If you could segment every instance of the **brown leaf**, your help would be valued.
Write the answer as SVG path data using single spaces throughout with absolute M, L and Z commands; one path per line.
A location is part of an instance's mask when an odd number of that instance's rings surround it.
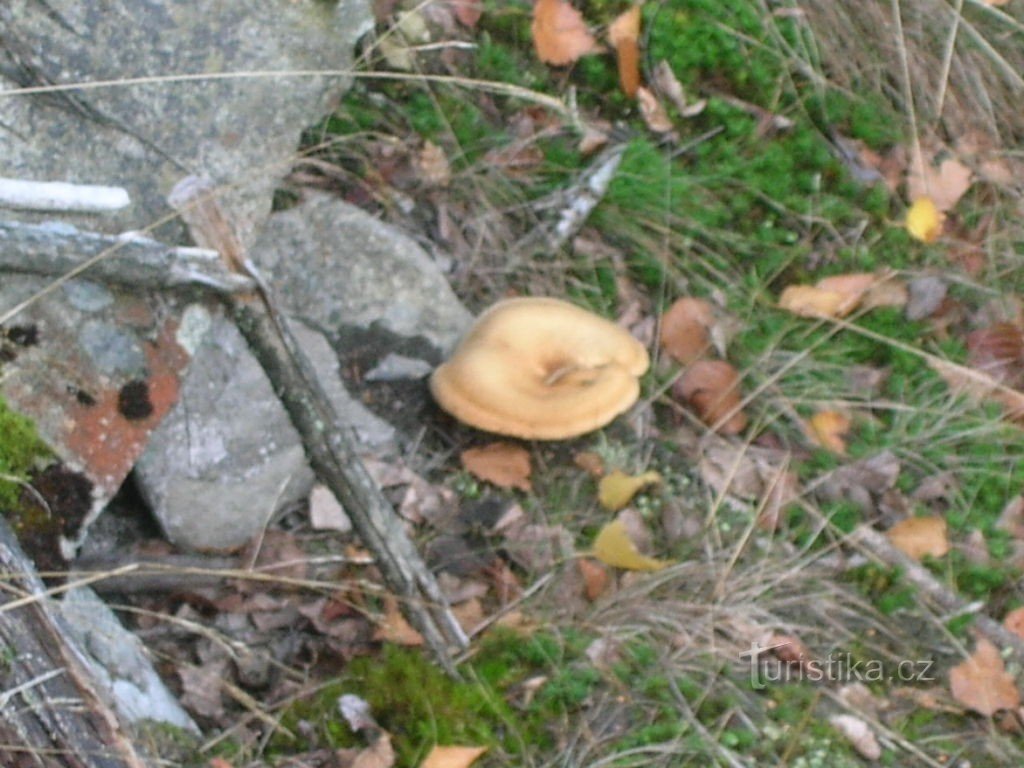
M 699 360 L 687 368 L 682 378 L 673 386 L 673 394 L 692 406 L 702 421 L 709 426 L 714 426 L 726 419 L 717 429 L 723 434 L 736 434 L 743 430 L 747 423 L 747 416 L 739 407 L 742 401 L 739 374 L 732 365 L 724 361 Z
M 632 98 L 636 95 L 640 82 L 639 59 L 639 40 L 641 20 L 641 5 L 633 5 L 610 24 L 608 30 L 608 37 L 616 52 L 620 85 L 627 98 Z
M 585 593 L 588 600 L 594 601 L 604 594 L 610 584 L 610 576 L 607 570 L 599 561 L 589 558 L 579 558 L 576 562 L 584 581 Z
M 479 479 L 492 483 L 501 488 L 517 488 L 526 492 L 532 492 L 530 480 L 531 471 L 530 454 L 524 447 L 506 442 L 497 442 L 481 447 L 469 449 L 460 453 L 460 459 L 464 468 Z
M 928 555 L 938 558 L 948 553 L 950 547 L 946 520 L 933 516 L 908 517 L 889 528 L 886 534 L 893 546 L 915 560 L 920 560 Z
M 641 86 L 637 88 L 636 94 L 642 118 L 649 129 L 656 133 L 669 133 L 674 127 L 664 107 L 653 93 L 645 87 Z
M 825 291 L 814 286 L 802 285 L 792 285 L 785 288 L 780 295 L 778 303 L 779 308 L 785 310 L 802 317 L 828 318 L 840 316 L 840 307 L 844 302 L 844 297 L 837 292 Z
M 451 180 L 451 169 L 446 154 L 441 147 L 428 140 L 426 140 L 416 159 L 416 169 L 423 184 L 428 187 L 447 187 Z
M 780 294 L 779 307 L 800 316 L 811 317 L 844 317 L 859 305 L 866 294 L 880 279 L 872 273 L 855 273 L 828 277 L 820 280 L 814 286 L 798 285 L 789 286 Z
M 467 768 L 489 749 L 487 747 L 465 746 L 434 746 L 419 768 Z
M 536 0 L 534 7 L 531 28 L 535 49 L 539 59 L 543 62 L 557 66 L 570 65 L 584 55 L 598 51 L 597 41 L 589 31 L 581 13 L 565 0 Z
M 482 15 L 483 9 L 483 4 L 482 0 L 450 0 L 453 7 L 456 19 L 464 26 L 471 29 L 475 28 Z
M 349 768 L 392 768 L 395 762 L 395 754 L 391 742 L 391 737 L 387 732 L 381 731 L 376 740 L 369 746 L 359 752 L 351 764 Z
M 877 760 L 881 757 L 882 751 L 874 733 L 865 721 L 852 715 L 841 714 L 829 717 L 829 723 L 845 737 L 862 756 L 869 760 Z
M 708 349 L 710 345 L 709 329 L 714 324 L 714 313 L 711 304 L 701 299 L 684 297 L 675 301 L 661 317 L 660 340 L 662 347 L 676 360 L 684 365 L 688 365 L 701 357 Z
M 954 391 L 964 394 L 977 402 L 996 401 L 1002 406 L 1008 419 L 1015 421 L 1024 421 L 1024 393 L 1005 386 L 986 373 L 936 358 L 928 358 L 929 366 L 939 374 Z
M 383 618 L 378 624 L 372 637 L 376 641 L 388 642 L 405 646 L 423 646 L 424 638 L 406 620 L 399 609 L 397 599 L 389 594 L 385 599 L 385 614 Z
M 1024 607 L 1018 607 L 1007 613 L 1003 621 L 1003 626 L 1011 632 L 1024 639 Z
M 795 636 L 775 633 L 771 635 L 764 641 L 763 646 L 784 663 L 802 665 L 812 659 L 810 652 L 801 640 Z
M 907 176 L 908 197 L 912 202 L 923 198 L 929 198 L 939 213 L 944 213 L 952 209 L 970 187 L 972 182 L 972 172 L 968 167 L 955 158 L 946 158 L 936 167 L 933 162 L 922 161 L 913 165 Z
M 684 88 L 666 60 L 661 59 L 653 69 L 653 86 L 671 102 L 681 117 L 686 118 L 694 117 L 701 113 L 706 107 L 707 99 L 699 99 L 691 104 L 687 98 Z
M 483 608 L 479 599 L 474 597 L 459 604 L 452 607 L 452 612 L 460 626 L 467 635 L 471 635 L 483 623 L 485 618 Z
M 1000 383 L 1013 387 L 1019 387 L 1024 381 L 1024 331 L 1016 325 L 1006 322 L 1001 322 L 969 333 L 966 338 L 969 364 L 976 369 L 985 373 Z
M 600 455 L 592 451 L 582 451 L 574 454 L 573 460 L 576 465 L 594 477 L 601 477 L 605 472 L 605 468 L 603 460 Z
M 1017 495 L 1010 500 L 1004 507 L 996 524 L 996 528 L 1009 534 L 1014 538 L 1024 540 L 1024 495 Z
M 1006 671 L 1003 660 L 997 647 L 985 638 L 978 638 L 974 653 L 963 662 L 950 670 L 950 687 L 953 698 L 964 707 L 989 717 L 1002 709 L 1012 709 L 1021 704 L 1021 698 L 1014 677 Z
M 816 445 L 839 455 L 846 455 L 846 444 L 845 439 L 851 426 L 851 419 L 844 414 L 834 411 L 820 411 L 811 416 L 806 423 L 806 432 L 809 440 Z

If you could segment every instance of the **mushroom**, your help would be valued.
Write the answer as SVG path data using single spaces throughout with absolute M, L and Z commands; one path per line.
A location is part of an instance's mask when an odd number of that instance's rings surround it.
M 570 438 L 598 429 L 632 406 L 640 394 L 639 378 L 650 365 L 645 347 L 616 324 L 565 301 L 549 298 L 514 298 L 497 303 L 481 315 L 448 360 L 435 370 L 430 380 L 431 393 L 443 409 L 462 422 L 485 431 L 527 439 L 552 440 Z

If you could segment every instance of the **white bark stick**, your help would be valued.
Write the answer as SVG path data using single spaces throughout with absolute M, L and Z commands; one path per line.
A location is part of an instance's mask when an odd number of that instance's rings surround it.
M 35 181 L 0 177 L 0 207 L 28 210 L 91 213 L 99 213 L 115 211 L 128 206 L 131 202 L 128 193 L 124 188 L 107 186 Z

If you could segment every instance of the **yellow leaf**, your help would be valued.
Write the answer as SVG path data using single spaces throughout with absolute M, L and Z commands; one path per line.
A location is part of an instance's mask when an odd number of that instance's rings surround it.
M 421 765 L 421 768 L 467 768 L 479 757 L 487 751 L 488 747 L 454 746 L 434 746 Z
M 669 565 L 668 561 L 661 560 L 641 554 L 629 536 L 624 523 L 617 519 L 603 526 L 594 542 L 593 551 L 594 557 L 608 565 L 629 570 L 650 571 L 659 570 Z
M 950 547 L 947 535 L 947 524 L 944 519 L 934 516 L 909 517 L 887 529 L 886 534 L 893 546 L 912 558 L 920 560 L 925 556 L 941 557 L 949 551 Z
M 600 504 L 607 510 L 616 511 L 626 506 L 643 487 L 660 482 L 661 478 L 660 474 L 654 471 L 649 471 L 640 475 L 632 476 L 617 470 L 600 479 L 599 483 L 598 496 Z
M 944 216 L 929 197 L 920 197 L 914 201 L 907 213 L 905 226 L 912 237 L 926 243 L 936 242 L 942 232 Z

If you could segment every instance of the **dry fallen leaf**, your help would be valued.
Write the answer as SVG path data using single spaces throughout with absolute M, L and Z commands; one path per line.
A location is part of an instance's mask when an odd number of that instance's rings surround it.
M 846 445 L 845 438 L 851 426 L 851 419 L 844 414 L 834 411 L 820 411 L 811 416 L 807 421 L 806 428 L 808 438 L 816 445 L 839 455 L 846 455 Z
M 917 163 L 907 175 L 908 198 L 913 201 L 927 198 L 932 202 L 938 212 L 943 213 L 952 209 L 971 186 L 972 180 L 972 172 L 968 167 L 955 158 L 946 158 L 936 167 L 931 163 Z
M 664 107 L 653 93 L 645 87 L 641 86 L 637 88 L 636 94 L 642 118 L 649 129 L 656 133 L 669 133 L 674 127 Z
M 843 296 L 836 292 L 822 290 L 813 286 L 805 285 L 792 285 L 785 288 L 780 295 L 778 303 L 779 308 L 785 310 L 802 317 L 839 317 L 839 307 L 845 302 Z
M 779 297 L 779 307 L 800 316 L 809 317 L 844 317 L 858 306 L 866 294 L 878 281 L 877 277 L 870 273 L 854 273 L 823 278 L 813 286 L 801 285 L 788 286 Z
M 747 416 L 739 407 L 742 401 L 739 374 L 733 366 L 725 361 L 711 360 L 698 360 L 687 368 L 684 374 L 672 389 L 674 395 L 692 406 L 701 420 L 710 427 L 726 419 L 718 428 L 719 432 L 727 435 L 736 434 L 743 430 L 747 423 Z
M 878 760 L 881 756 L 882 750 L 872 730 L 864 720 L 850 715 L 836 715 L 829 718 L 829 723 L 845 737 L 862 756 L 869 760 Z
M 610 581 L 610 575 L 604 566 L 599 562 L 593 559 L 584 557 L 577 560 L 577 565 L 584 582 L 584 592 L 588 600 L 593 601 L 599 598 L 608 588 Z
M 1024 384 L 1024 330 L 1015 324 L 1006 322 L 999 322 L 990 326 L 973 331 L 968 334 L 965 341 L 968 353 L 968 363 L 974 368 L 992 377 L 995 381 L 1013 387 L 1018 387 Z
M 620 85 L 626 96 L 632 98 L 636 95 L 640 82 L 639 59 L 639 40 L 641 20 L 641 5 L 633 5 L 610 24 L 608 30 L 608 37 L 616 52 Z
M 483 9 L 483 4 L 482 0 L 451 0 L 451 4 L 453 8 L 455 17 L 464 26 L 471 29 L 475 28 L 482 15 Z
M 1024 392 L 1007 387 L 987 373 L 936 358 L 928 358 L 928 365 L 946 381 L 947 385 L 959 394 L 965 394 L 976 402 L 996 401 L 1003 407 L 1007 419 L 1014 421 L 1024 421 Z
M 915 199 L 906 215 L 905 226 L 911 236 L 924 243 L 934 243 L 942 234 L 944 219 L 944 215 L 930 198 L 925 196 Z
M 517 488 L 526 492 L 532 491 L 530 480 L 531 471 L 530 454 L 524 447 L 506 442 L 497 442 L 480 447 L 468 449 L 459 455 L 463 467 L 477 478 L 490 482 L 501 488 Z
M 597 41 L 589 31 L 581 13 L 565 0 L 536 0 L 534 7 L 531 28 L 535 49 L 539 59 L 543 62 L 557 66 L 570 65 L 584 55 L 598 51 Z
M 638 475 L 632 476 L 618 470 L 608 474 L 600 480 L 598 490 L 598 498 L 601 505 L 606 509 L 612 511 L 617 511 L 625 507 L 640 490 L 646 486 L 660 482 L 662 477 L 655 471 L 649 471 Z
M 488 747 L 464 746 L 434 746 L 419 768 L 466 768 L 487 751 Z
M 953 698 L 960 704 L 969 709 L 989 717 L 1002 709 L 1012 709 L 1021 704 L 1021 698 L 1014 676 L 1007 672 L 998 648 L 985 638 L 978 638 L 974 653 L 963 662 L 950 670 L 950 687 Z
M 391 737 L 389 733 L 381 731 L 374 742 L 369 746 L 359 752 L 351 764 L 349 768 L 392 768 L 396 758 L 391 741 Z
M 397 599 L 389 594 L 385 599 L 385 613 L 383 618 L 376 626 L 372 637 L 376 641 L 387 642 L 405 646 L 423 646 L 424 638 L 406 620 L 399 609 Z
M 629 537 L 625 524 L 617 518 L 603 527 L 596 537 L 593 547 L 593 555 L 602 562 L 608 565 L 629 570 L 648 571 L 654 571 L 659 570 L 669 565 L 668 561 L 661 560 L 641 554 L 634 543 Z
M 605 468 L 603 460 L 600 455 L 592 451 L 582 451 L 574 454 L 573 460 L 576 465 L 594 477 L 601 477 L 605 472 Z
M 921 516 L 907 518 L 897 523 L 887 530 L 886 534 L 893 546 L 915 560 L 920 560 L 927 555 L 938 558 L 948 553 L 950 548 L 947 523 L 943 518 L 932 516 Z
M 447 187 L 451 180 L 451 171 L 449 162 L 443 148 L 428 140 L 426 140 L 416 159 L 416 168 L 420 179 L 426 187 Z
M 654 68 L 652 78 L 655 89 L 669 100 L 678 112 L 680 117 L 689 118 L 697 116 L 706 108 L 707 99 L 700 99 L 690 104 L 683 87 L 667 61 L 662 58 Z
M 804 643 L 796 636 L 774 633 L 767 637 L 764 641 L 758 644 L 769 651 L 783 663 L 803 665 L 812 659 L 811 653 Z
M 1005 628 L 1019 637 L 1024 638 L 1024 607 L 1018 607 L 1008 612 L 1002 621 Z
M 712 305 L 705 300 L 687 297 L 683 297 L 675 301 L 661 317 L 660 324 L 660 341 L 662 346 L 671 357 L 687 366 L 701 357 L 708 349 L 710 345 L 709 329 L 714 323 L 714 315 Z

